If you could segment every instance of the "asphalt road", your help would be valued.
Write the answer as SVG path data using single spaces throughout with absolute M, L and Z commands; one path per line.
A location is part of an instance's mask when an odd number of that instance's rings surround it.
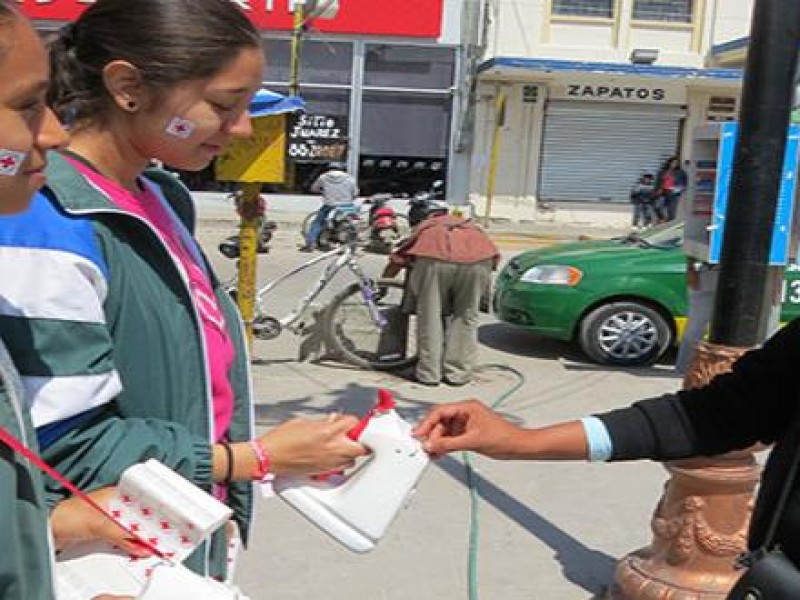
M 253 600 L 435 600 L 565 600 L 594 598 L 611 581 L 614 566 L 619 557 L 650 542 L 649 521 L 666 477 L 662 466 L 650 463 L 612 464 L 500 462 L 473 456 L 474 484 L 480 498 L 476 512 L 472 512 L 463 455 L 456 455 L 429 466 L 411 503 L 398 517 L 376 549 L 365 555 L 353 554 L 322 533 L 278 498 L 260 499 L 251 545 L 239 564 L 238 582 Z M 514 368 L 525 378 L 521 388 L 498 408 L 512 421 L 531 426 L 584 416 L 677 388 L 680 383 L 667 364 L 645 369 L 607 369 L 587 363 L 578 350 L 570 345 L 540 338 L 499 323 L 485 314 L 480 329 L 480 363 L 486 365 L 467 388 L 425 387 L 391 374 L 363 371 L 333 362 L 297 362 L 300 339 L 287 332 L 274 341 L 256 341 L 253 354 L 253 378 L 256 392 L 258 428 L 265 429 L 293 415 L 319 417 L 337 409 L 361 414 L 373 403 L 378 386 L 394 391 L 404 417 L 414 422 L 432 405 L 474 396 L 492 404 L 518 383 L 517 376 L 504 368 Z M 259 258 L 259 272 L 263 281 L 273 278 L 309 256 L 296 252 L 298 234 L 285 224 L 277 233 L 270 253 Z M 216 243 L 232 231 L 232 223 L 203 221 L 198 235 L 221 275 L 233 275 L 233 263 L 216 252 Z M 279 313 L 287 310 L 312 281 L 301 278 L 275 294 L 269 303 Z M 364 263 L 377 275 L 385 258 L 365 255 Z M 471 552 L 478 570 L 471 584 L 468 563 Z M 477 543 L 470 545 L 470 525 L 477 531 Z M 512 254 L 520 249 L 517 241 L 504 247 Z

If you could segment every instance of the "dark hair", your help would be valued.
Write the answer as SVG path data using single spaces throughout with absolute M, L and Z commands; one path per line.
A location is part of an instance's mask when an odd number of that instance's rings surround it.
M 20 14 L 12 0 L 0 0 L 0 27 L 3 27 L 19 18 Z M 4 59 L 8 51 L 8 42 L 4 39 L 0 39 L 0 62 Z
M 678 166 L 680 166 L 680 161 L 678 156 L 673 155 L 673 156 L 668 157 L 664 162 L 661 169 L 662 172 L 670 169 L 671 165 L 674 161 L 678 161 Z
M 14 0 L 0 0 L 0 21 L 12 20 L 21 17 L 22 14 Z
M 166 90 L 181 82 L 211 77 L 220 71 L 245 47 L 261 48 L 261 36 L 248 18 L 229 0 L 99 0 L 84 12 L 77 21 L 64 27 L 50 46 L 52 80 L 48 96 L 49 103 L 64 120 L 72 123 L 101 117 L 110 105 L 110 97 L 103 80 L 103 68 L 114 60 L 126 60 L 138 69 L 145 84 L 158 93 Z
M 10 18 L 16 18 L 19 14 L 15 4 L 10 0 L 0 0 L 0 20 L 4 21 Z

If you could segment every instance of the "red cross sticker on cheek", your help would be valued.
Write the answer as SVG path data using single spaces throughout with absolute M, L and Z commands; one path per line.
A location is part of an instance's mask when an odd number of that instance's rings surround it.
M 26 157 L 25 153 L 4 149 L 0 149 L 0 175 L 13 176 L 18 173 Z
M 190 120 L 179 117 L 174 117 L 169 122 L 166 129 L 166 133 L 175 137 L 186 139 L 190 137 L 196 128 L 196 125 Z

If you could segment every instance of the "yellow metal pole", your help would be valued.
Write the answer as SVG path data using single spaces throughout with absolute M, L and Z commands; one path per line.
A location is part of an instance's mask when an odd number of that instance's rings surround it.
M 253 341 L 253 322 L 255 311 L 256 279 L 257 265 L 257 252 L 260 220 L 258 206 L 261 183 L 243 183 L 239 210 L 241 215 L 239 236 L 240 250 L 240 256 L 238 267 L 237 301 L 245 326 L 248 343 L 251 349 Z
M 484 226 L 489 227 L 490 223 L 494 194 L 500 143 L 501 139 L 501 130 L 505 120 L 506 101 L 507 99 L 505 89 L 499 89 L 495 98 L 494 117 L 494 126 L 490 151 L 487 183 L 486 202 L 484 220 Z
M 291 43 L 290 68 L 290 91 L 291 95 L 297 96 L 299 92 L 299 71 L 302 48 L 302 37 L 304 29 L 305 13 L 305 7 L 304 3 L 294 3 L 293 28 Z
M 290 94 L 293 96 L 299 96 L 299 80 L 300 66 L 302 51 L 302 38 L 305 26 L 305 4 L 299 2 L 294 4 L 293 21 L 293 27 L 290 52 Z M 285 182 L 287 187 L 293 191 L 295 186 L 296 177 L 295 168 L 295 164 L 289 159 L 285 164 L 286 171 Z

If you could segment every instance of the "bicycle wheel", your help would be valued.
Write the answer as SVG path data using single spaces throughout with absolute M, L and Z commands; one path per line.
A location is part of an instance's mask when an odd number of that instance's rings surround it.
M 379 280 L 375 286 L 383 292 L 376 306 L 387 323 L 383 328 L 376 326 L 368 306 L 364 303 L 359 283 L 351 284 L 336 296 L 329 305 L 326 336 L 331 347 L 347 362 L 360 367 L 379 370 L 399 370 L 414 364 L 417 357 L 415 316 L 403 314 L 401 306 L 404 286 L 399 280 Z

